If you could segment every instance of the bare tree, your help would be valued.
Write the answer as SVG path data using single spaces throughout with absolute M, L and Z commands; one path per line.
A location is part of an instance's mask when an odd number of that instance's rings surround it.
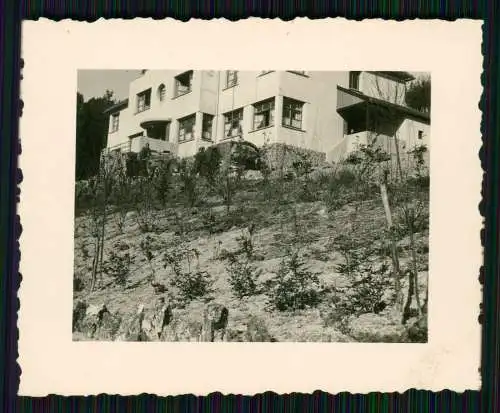
M 371 126 L 371 142 L 375 142 L 384 133 L 394 145 L 394 153 L 390 153 L 391 160 L 384 174 L 384 180 L 381 184 L 381 193 L 387 217 L 388 227 L 392 228 L 392 220 L 386 185 L 388 175 L 392 172 L 393 159 L 395 158 L 395 164 L 396 174 L 391 174 L 394 178 L 396 190 L 403 193 L 401 207 L 404 219 L 405 228 L 409 235 L 411 262 L 411 267 L 407 270 L 408 278 L 408 291 L 407 298 L 404 308 L 402 322 L 406 322 L 413 297 L 415 296 L 418 314 L 423 314 L 418 289 L 418 274 L 417 251 L 415 240 L 415 222 L 416 218 L 415 203 L 404 182 L 408 177 L 408 173 L 412 166 L 409 157 L 406 160 L 404 169 L 401 161 L 403 156 L 399 134 L 399 127 L 402 121 L 399 107 L 405 100 L 406 85 L 394 82 L 388 83 L 386 89 L 381 86 L 380 78 L 375 77 L 375 88 L 379 98 L 389 103 L 382 107 L 377 107 L 372 115 L 375 115 Z M 400 272 L 397 256 L 393 259 L 396 272 Z M 391 240 L 393 257 L 396 253 L 393 244 L 395 240 Z M 394 288 L 400 289 L 400 284 L 398 280 Z M 396 277 L 399 281 L 400 274 Z
M 108 152 L 102 152 L 99 171 L 96 177 L 91 180 L 94 197 L 90 211 L 90 216 L 92 229 L 92 233 L 94 240 L 94 254 L 92 267 L 91 284 L 91 292 L 96 288 L 98 278 L 102 282 L 103 263 L 106 226 L 108 215 L 108 206 L 109 196 L 113 188 L 114 182 L 120 167 L 120 157 Z

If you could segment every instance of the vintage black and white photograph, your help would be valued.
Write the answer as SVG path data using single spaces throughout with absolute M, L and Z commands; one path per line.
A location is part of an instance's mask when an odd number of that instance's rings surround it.
M 295 19 L 289 22 L 266 19 L 191 21 L 137 19 L 88 22 L 39 20 L 24 22 L 21 137 L 19 214 L 22 225 L 18 325 L 19 394 L 27 396 L 114 394 L 239 394 L 313 392 L 319 389 L 332 393 L 403 392 L 409 389 L 463 391 L 480 388 L 481 326 L 478 322 L 482 292 L 478 278 L 483 260 L 481 241 L 481 109 L 481 21 L 432 22 L 420 20 L 400 22 Z M 326 43 L 330 50 L 311 46 Z M 168 46 L 166 39 L 182 41 Z
M 79 70 L 76 97 L 75 221 L 73 299 L 73 340 L 84 341 L 371 342 L 427 343 L 430 154 L 431 144 L 431 75 L 426 72 L 384 71 L 288 71 L 186 70 Z

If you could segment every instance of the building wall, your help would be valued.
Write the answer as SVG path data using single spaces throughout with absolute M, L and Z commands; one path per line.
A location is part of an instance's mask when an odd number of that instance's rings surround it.
M 337 104 L 337 85 L 349 87 L 349 72 L 338 72 L 316 71 L 306 72 L 306 76 L 286 71 L 274 71 L 263 74 L 258 71 L 239 71 L 237 85 L 227 88 L 226 79 L 226 71 L 193 71 L 192 89 L 190 93 L 175 98 L 175 77 L 186 70 L 149 70 L 130 84 L 128 108 L 121 111 L 119 130 L 108 135 L 108 147 L 128 142 L 129 136 L 143 132 L 140 123 L 145 120 L 160 119 L 171 119 L 169 142 L 177 145 L 178 156 L 187 156 L 195 154 L 199 148 L 226 141 L 224 134 L 224 113 L 243 108 L 242 137 L 246 140 L 258 146 L 275 143 L 283 143 L 327 153 L 327 159 L 334 160 L 339 153 L 351 147 L 351 139 L 344 143 L 344 119 L 336 112 Z M 378 83 L 380 90 L 390 96 L 396 88 L 404 89 L 404 85 L 395 81 L 362 71 L 360 78 L 360 92 L 379 98 L 383 98 L 376 87 Z M 253 131 L 254 103 L 275 97 L 274 126 Z M 304 102 L 302 128 L 298 130 L 282 125 L 283 99 L 286 97 Z M 196 120 L 193 141 L 178 143 L 178 119 L 195 114 Z M 428 142 L 429 126 L 409 119 L 400 127 L 400 134 L 417 137 L 419 128 L 424 131 L 424 143 Z M 151 108 L 137 114 L 137 94 L 151 87 Z M 214 116 L 212 127 L 212 141 L 202 140 L 202 126 L 203 112 Z M 163 83 L 166 89 L 164 102 L 159 99 L 158 88 Z
M 323 152 L 328 152 L 342 140 L 344 120 L 336 113 L 337 97 L 337 85 L 347 85 L 349 77 L 348 72 L 311 71 L 307 73 L 308 77 L 301 76 L 294 73 L 286 72 L 280 72 L 279 96 L 281 101 L 286 97 L 304 102 L 303 123 L 301 132 L 296 130 L 282 126 L 280 113 L 278 136 L 278 141 Z
M 279 72 L 271 72 L 263 75 L 258 71 L 239 71 L 237 84 L 232 87 L 227 87 L 226 78 L 226 71 L 219 71 L 219 86 L 218 115 L 215 120 L 214 129 L 214 142 L 218 143 L 228 140 L 224 133 L 224 114 L 239 109 L 243 109 L 242 138 L 258 146 L 262 146 L 266 142 L 273 142 L 276 138 L 276 127 L 278 111 L 278 102 L 275 100 L 275 125 L 267 128 L 257 130 L 253 130 L 254 104 L 264 100 L 276 97 L 278 93 L 279 77 Z
M 399 141 L 400 158 L 408 157 L 407 153 L 416 147 L 424 144 L 428 148 L 427 155 L 430 151 L 429 145 L 430 141 L 430 125 L 416 120 L 407 118 L 402 123 L 395 135 Z M 358 145 L 363 145 L 368 143 L 368 139 L 369 133 L 365 131 L 360 132 L 344 136 L 343 140 L 334 148 L 329 152 L 327 152 L 327 160 L 337 162 L 358 148 Z M 395 154 L 394 136 L 390 136 L 382 134 L 377 134 L 377 143 L 385 152 Z M 419 139 L 419 131 L 423 131 L 422 139 Z M 429 158 L 425 156 L 427 163 Z
M 366 72 L 362 71 L 360 76 L 359 83 L 359 90 L 366 95 L 376 98 L 403 105 L 405 104 L 405 97 L 406 87 L 405 83 L 396 81 L 371 72 Z
M 405 119 L 398 132 L 399 138 L 407 144 L 407 149 L 410 149 L 420 145 L 425 145 L 429 150 L 430 138 L 430 125 L 424 123 L 416 120 L 410 119 Z M 422 140 L 418 138 L 419 134 L 418 133 L 419 130 L 423 132 Z
M 112 125 L 111 116 L 109 118 L 108 127 L 108 131 L 107 148 L 112 147 L 117 145 L 124 144 L 128 142 L 128 135 L 129 131 L 133 128 L 132 120 L 130 114 L 129 115 L 130 110 L 129 108 L 125 108 L 120 111 L 119 120 L 119 126 L 117 131 L 111 132 Z

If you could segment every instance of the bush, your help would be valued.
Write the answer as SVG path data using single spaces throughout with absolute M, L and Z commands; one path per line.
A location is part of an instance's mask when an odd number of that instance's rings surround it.
M 323 200 L 327 208 L 330 212 L 339 209 L 348 203 L 354 198 L 353 194 L 356 182 L 356 177 L 353 172 L 348 169 L 342 169 L 337 172 L 332 173 L 328 178 L 323 177 L 322 180 L 326 182 L 326 189 L 323 198 Z
M 235 142 L 233 148 L 231 155 L 231 162 L 236 168 L 243 171 L 248 170 L 259 170 L 261 165 L 260 164 L 260 155 L 258 149 L 255 148 L 245 143 Z
M 280 311 L 303 309 L 307 307 L 313 307 L 317 305 L 319 301 L 319 282 L 318 275 L 305 267 L 305 263 L 298 252 L 290 252 L 282 261 L 275 279 L 271 280 L 266 284 L 269 289 L 269 303 L 274 307 Z
M 349 229 L 345 234 L 341 234 L 333 239 L 333 246 L 344 256 L 344 262 L 337 265 L 336 271 L 346 277 L 347 285 L 340 287 L 333 287 L 331 297 L 335 315 L 335 322 L 339 327 L 344 328 L 349 316 L 356 316 L 364 313 L 377 312 L 381 305 L 385 305 L 389 303 L 382 304 L 383 298 L 392 288 L 393 278 L 391 267 L 385 258 L 377 254 L 376 240 L 373 233 L 370 233 L 369 229 L 361 230 L 354 227 Z
M 156 192 L 156 196 L 159 201 L 163 207 L 165 207 L 170 197 L 172 191 L 172 187 L 174 183 L 173 171 L 175 164 L 175 159 L 168 159 L 161 162 L 156 171 L 153 184 Z
M 78 276 L 75 276 L 73 282 L 73 291 L 75 292 L 79 292 L 84 290 L 85 288 L 85 284 L 84 279 Z
M 113 278 L 117 284 L 121 285 L 125 285 L 127 281 L 129 274 L 130 267 L 132 260 L 130 254 L 127 250 L 129 245 L 122 243 L 116 243 L 110 251 L 108 259 L 103 263 L 103 269 L 104 273 Z
M 153 179 L 151 178 L 142 177 L 136 180 L 133 190 L 133 195 L 136 212 L 136 219 L 140 229 L 144 233 L 152 232 L 158 230 L 158 217 L 154 202 L 154 192 Z
M 164 244 L 161 239 L 155 238 L 149 235 L 142 239 L 139 245 L 141 251 L 145 258 L 148 263 L 149 268 L 151 273 L 151 279 L 155 281 L 156 274 L 153 265 L 153 261 L 155 257 L 155 252 L 162 248 Z
M 226 268 L 229 275 L 229 282 L 236 296 L 240 299 L 246 296 L 250 296 L 256 294 L 257 290 L 257 281 L 261 273 L 261 270 L 255 268 L 247 259 L 242 259 L 232 254 L 227 257 L 229 262 Z
M 257 290 L 257 281 L 261 273 L 261 271 L 251 264 L 251 261 L 254 257 L 254 248 L 252 236 L 253 228 L 251 227 L 248 234 L 243 233 L 237 240 L 240 248 L 234 253 L 229 253 L 224 256 L 228 261 L 226 269 L 229 275 L 229 282 L 236 296 L 241 299 L 246 296 L 250 296 L 256 294 Z
M 164 267 L 170 267 L 173 273 L 173 276 L 170 282 L 179 292 L 182 299 L 189 301 L 203 296 L 209 293 L 212 285 L 213 281 L 208 273 L 199 269 L 199 254 L 198 250 L 192 248 L 188 248 L 185 243 L 179 242 L 178 244 L 166 252 L 163 257 Z M 197 264 L 194 269 L 191 268 L 193 259 L 195 259 Z
M 189 301 L 204 296 L 209 293 L 212 282 L 210 275 L 206 271 L 202 271 L 198 270 L 188 272 L 181 275 L 176 275 L 173 279 L 171 284 L 178 289 L 183 299 Z
M 312 171 L 312 162 L 306 154 L 301 152 L 297 152 L 296 157 L 297 155 L 297 160 L 293 161 L 292 164 L 293 169 L 297 177 L 308 176 Z
M 193 160 L 186 159 L 182 159 L 179 165 L 179 178 L 181 182 L 182 194 L 184 195 L 185 199 L 186 206 L 190 207 L 194 207 L 198 200 L 199 196 L 197 182 L 198 184 L 197 172 Z
M 195 161 L 194 168 L 196 173 L 205 178 L 206 178 L 210 185 L 214 185 L 222 160 L 222 156 L 217 147 L 209 147 L 206 149 L 202 147 L 199 151 L 195 156 Z

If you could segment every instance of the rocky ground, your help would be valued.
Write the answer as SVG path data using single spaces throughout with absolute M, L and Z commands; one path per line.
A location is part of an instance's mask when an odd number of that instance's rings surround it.
M 293 230 L 289 227 L 291 206 L 270 203 L 265 200 L 253 203 L 251 191 L 239 198 L 239 209 L 233 212 L 233 221 L 229 223 L 222 218 L 227 215 L 223 205 L 211 208 L 221 226 L 215 233 L 206 232 L 206 207 L 193 208 L 188 211 L 174 208 L 166 208 L 155 211 L 155 230 L 149 234 L 140 229 L 136 212 L 128 212 L 121 232 L 118 226 L 119 217 L 117 212 L 109 213 L 106 230 L 104 261 L 108 259 L 111 252 L 129 254 L 130 266 L 125 283 L 121 284 L 105 273 L 94 291 L 90 291 L 90 275 L 92 268 L 92 242 L 90 221 L 86 213 L 75 218 L 74 305 L 74 340 L 191 341 L 278 341 L 375 342 L 426 341 L 426 317 L 413 317 L 403 327 L 400 315 L 389 305 L 381 309 L 345 317 L 340 324 L 335 316 L 336 309 L 329 298 L 331 287 L 349 286 L 352 281 L 338 271 L 338 265 L 346 261 L 341 253 L 330 245 L 332 236 L 349 233 L 349 218 L 356 206 L 349 202 L 333 211 L 329 211 L 321 200 L 294 203 L 295 216 L 299 219 L 302 233 L 308 236 L 301 253 L 309 271 L 319 274 L 319 278 L 325 292 L 317 305 L 298 310 L 280 311 L 270 306 L 266 289 L 266 281 L 274 278 L 285 253 L 284 240 Z M 178 221 L 180 213 L 184 214 L 183 231 L 187 245 L 198 250 L 197 267 L 211 276 L 214 281 L 211 292 L 203 297 L 190 300 L 181 300 L 169 282 L 172 275 L 163 263 L 162 256 L 165 245 L 172 245 L 179 238 Z M 238 249 L 238 239 L 251 225 L 255 259 L 252 264 L 261 271 L 256 294 L 238 299 L 228 281 L 227 263 L 220 255 Z M 360 213 L 368 231 L 382 231 L 386 224 L 382 203 L 378 197 L 364 203 Z M 428 230 L 423 230 L 416 234 L 421 261 L 427 261 Z M 141 242 L 149 235 L 157 246 L 149 263 L 141 249 Z M 424 297 L 427 287 L 427 271 L 424 265 L 419 273 L 418 286 L 420 297 Z M 407 237 L 398 242 L 403 264 L 409 258 Z M 407 292 L 407 277 L 401 277 L 402 289 Z M 159 290 L 152 285 L 151 280 L 165 288 Z

